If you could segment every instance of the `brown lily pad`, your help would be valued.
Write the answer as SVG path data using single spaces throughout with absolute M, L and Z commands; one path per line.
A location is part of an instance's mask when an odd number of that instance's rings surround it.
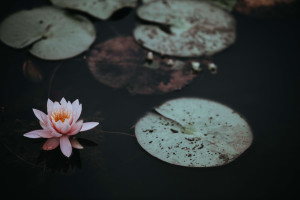
M 192 71 L 191 65 L 188 62 L 172 59 L 172 64 L 170 64 L 170 59 L 154 55 L 153 60 L 147 60 L 147 51 L 139 46 L 132 37 L 117 37 L 95 46 L 88 58 L 88 65 L 91 72 L 97 80 L 104 84 L 114 88 L 127 88 L 130 93 L 135 94 L 142 94 L 146 95 L 155 94 L 161 94 L 180 89 L 192 81 L 196 76 Z
M 239 0 L 235 7 L 235 10 L 240 13 L 247 15 L 250 15 L 262 17 L 274 17 L 291 16 L 299 14 L 299 1 L 293 0 L 255 0 L 257 1 L 249 0 Z
M 229 13 L 217 6 L 205 1 L 195 1 L 187 0 L 183 1 L 179 0 L 166 0 L 164 1 L 156 1 L 145 4 L 137 9 L 137 15 L 142 19 L 156 24 L 152 25 L 139 25 L 134 31 L 134 36 L 137 42 L 147 48 L 164 55 L 183 57 L 193 57 L 207 55 L 212 55 L 227 48 L 229 46 L 234 43 L 236 35 L 235 28 L 235 20 Z

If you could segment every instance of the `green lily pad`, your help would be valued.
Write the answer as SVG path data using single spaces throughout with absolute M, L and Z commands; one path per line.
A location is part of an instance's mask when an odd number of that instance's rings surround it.
M 92 23 L 85 17 L 78 15 L 70 15 L 67 11 L 53 7 L 48 6 L 44 7 L 41 7 L 30 10 L 23 10 L 13 14 L 6 18 L 0 25 L 0 40 L 9 46 L 16 48 L 23 48 L 32 45 L 29 51 L 34 55 L 40 58 L 48 60 L 56 60 L 69 58 L 77 55 L 88 49 L 95 39 L 96 37 L 95 29 Z
M 137 0 L 100 0 L 102 1 L 96 0 L 50 0 L 53 4 L 60 7 L 78 10 L 85 12 L 95 17 L 103 20 L 107 19 L 116 11 L 122 8 L 127 7 L 135 7 L 137 3 Z
M 251 130 L 247 122 L 240 115 L 230 108 L 226 106 L 216 102 L 208 100 L 196 98 L 181 98 L 168 101 L 155 109 L 156 113 L 148 113 L 138 121 L 135 127 L 135 132 L 138 142 L 147 152 L 161 160 L 172 164 L 189 167 L 211 167 L 224 165 L 230 163 L 242 154 L 251 145 L 253 138 Z
M 195 1 L 187 0 L 183 1 L 177 0 L 167 0 L 163 1 L 155 1 L 144 5 L 138 8 L 137 14 L 141 19 L 155 23 L 154 25 L 138 25 L 134 31 L 134 36 L 137 42 L 149 49 L 164 55 L 183 57 L 193 57 L 205 55 L 211 55 L 223 50 L 234 43 L 236 35 L 235 28 L 235 20 L 229 13 L 219 7 L 205 1 Z M 169 30 L 163 30 L 162 27 Z

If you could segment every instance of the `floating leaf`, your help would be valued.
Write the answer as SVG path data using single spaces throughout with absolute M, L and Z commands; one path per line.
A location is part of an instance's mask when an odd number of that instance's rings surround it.
M 114 88 L 127 88 L 131 94 L 161 94 L 180 89 L 184 86 L 191 82 L 194 77 L 197 77 L 192 73 L 190 63 L 172 59 L 173 65 L 168 65 L 169 59 L 153 55 L 153 61 L 147 59 L 147 51 L 142 48 L 136 43 L 132 37 L 117 37 L 95 46 L 88 58 L 88 65 L 90 70 L 97 80 L 104 84 Z
M 181 98 L 168 101 L 155 109 L 157 113 L 149 113 L 138 121 L 135 128 L 135 133 L 139 144 L 148 152 L 152 155 L 166 162 L 177 165 L 191 167 L 211 167 L 224 165 L 234 160 L 244 152 L 252 144 L 253 136 L 250 127 L 242 117 L 230 108 L 217 102 L 196 98 Z
M 40 82 L 42 79 L 43 78 L 41 73 L 37 66 L 33 64 L 33 62 L 29 59 L 25 61 L 22 67 L 23 72 L 25 77 L 29 80 L 33 82 Z
M 23 48 L 32 44 L 30 51 L 32 54 L 40 58 L 50 60 L 66 59 L 77 55 L 88 49 L 95 39 L 96 35 L 94 26 L 88 19 L 79 15 L 69 15 L 66 11 L 53 7 L 47 6 L 33 9 L 20 11 L 6 18 L 0 25 L 0 39 L 9 46 L 16 48 Z
M 73 1 L 67 0 L 50 0 L 53 4 L 58 6 L 60 7 L 73 9 L 82 11 L 87 13 L 97 18 L 102 19 L 104 20 L 109 18 L 114 12 L 122 8 L 127 7 L 135 7 L 137 2 L 137 0 L 100 0 L 102 1 L 96 0 L 71 0 Z
M 238 0 L 209 0 L 209 1 L 218 6 L 229 11 L 232 11 Z
M 138 42 L 145 47 L 161 54 L 182 57 L 190 57 L 206 55 L 211 55 L 224 49 L 233 43 L 234 43 L 236 35 L 235 30 L 235 20 L 229 13 L 218 7 L 204 1 L 192 1 L 188 0 L 184 1 L 176 0 L 167 0 L 163 1 L 155 1 L 139 7 L 137 13 L 140 18 L 161 25 L 139 25 L 134 31 L 134 36 L 137 42 Z

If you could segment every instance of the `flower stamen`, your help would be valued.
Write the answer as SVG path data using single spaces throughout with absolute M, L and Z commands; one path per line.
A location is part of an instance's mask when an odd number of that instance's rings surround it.
M 63 124 L 66 119 L 70 119 L 71 114 L 66 110 L 64 109 L 59 109 L 57 110 L 51 114 L 51 118 L 56 122 L 58 122 L 60 119 Z

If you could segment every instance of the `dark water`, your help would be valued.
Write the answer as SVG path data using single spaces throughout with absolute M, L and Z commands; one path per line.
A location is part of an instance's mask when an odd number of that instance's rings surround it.
M 0 99 L 1 114 L 0 149 L 0 179 L 4 185 L 1 189 L 1 194 L 7 194 L 11 196 L 54 198 L 118 198 L 181 199 L 185 198 L 208 199 L 233 198 L 235 199 L 248 198 L 252 199 L 259 198 L 269 199 L 280 196 L 284 197 L 293 195 L 297 193 L 299 174 L 299 99 L 299 86 L 300 21 L 297 17 L 279 18 L 255 18 L 234 13 L 237 23 L 237 42 L 226 50 L 212 57 L 218 68 L 218 72 L 215 76 L 204 70 L 192 83 L 181 90 L 163 95 L 146 96 L 129 94 L 125 89 L 112 89 L 97 82 L 91 74 L 83 58 L 88 52 L 69 60 L 52 62 L 40 60 L 28 54 L 26 50 L 15 50 L 0 43 L 1 58 Z M 132 127 L 139 118 L 154 107 L 169 99 L 189 96 L 201 97 L 214 100 L 227 105 L 238 111 L 248 120 L 254 135 L 254 144 L 237 160 L 223 167 L 194 169 L 175 166 L 165 163 L 149 155 L 139 146 L 134 137 L 113 133 L 105 133 L 98 130 L 122 132 L 134 135 Z M 71 159 L 64 158 L 58 149 L 48 152 L 40 151 L 43 139 L 32 140 L 22 136 L 25 132 L 39 128 L 38 123 L 30 108 L 36 108 L 45 111 L 48 94 L 52 100 L 59 100 L 62 96 L 72 101 L 78 98 L 83 105 L 82 118 L 87 121 L 97 120 L 101 122 L 100 128 L 79 135 L 86 149 L 73 152 Z M 130 35 L 137 22 L 133 9 L 126 9 L 116 14 L 112 19 L 105 22 L 91 18 L 97 29 L 97 44 L 112 37 Z M 28 58 L 32 59 L 39 67 L 43 75 L 43 80 L 39 83 L 33 83 L 24 78 L 21 65 Z M 47 5 L 48 1 L 11 1 L 7 9 L 2 8 L 1 19 L 13 12 L 22 8 L 29 8 L 35 5 Z M 50 93 L 49 91 L 49 81 L 53 72 L 60 65 L 53 79 Z

